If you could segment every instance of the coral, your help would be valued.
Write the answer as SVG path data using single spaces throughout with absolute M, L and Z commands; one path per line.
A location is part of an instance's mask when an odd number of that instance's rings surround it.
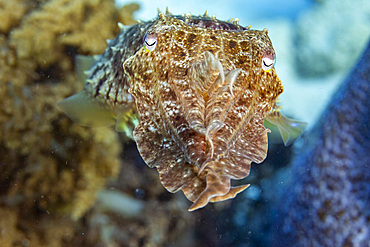
M 118 34 L 119 30 L 116 25 L 118 21 L 131 21 L 124 24 L 132 24 L 132 18 L 118 19 L 119 14 L 115 9 L 113 1 L 61 0 L 55 0 L 44 3 L 40 9 L 34 11 L 22 19 L 22 25 L 11 33 L 10 42 L 12 46 L 17 47 L 17 56 L 21 59 L 34 59 L 40 67 L 45 68 L 57 62 L 63 65 L 63 61 L 68 55 L 66 49 L 70 46 L 77 48 L 80 53 L 89 54 L 95 54 L 100 53 L 105 49 L 106 45 L 105 40 L 113 37 Z M 138 8 L 136 4 L 127 7 L 123 7 L 123 13 L 131 15 L 134 10 Z
M 370 175 L 369 171 L 370 157 L 368 153 L 370 149 L 370 131 L 368 127 L 370 112 L 370 42 L 362 56 L 339 90 L 334 96 L 330 104 L 317 125 L 307 136 L 304 147 L 296 158 L 291 171 L 291 181 L 284 187 L 284 191 L 276 200 L 285 202 L 278 204 L 278 216 L 276 222 L 274 243 L 269 244 L 274 246 L 369 246 L 370 232 L 370 212 L 368 203 L 370 199 Z
M 316 4 L 314 8 L 300 17 L 297 23 L 297 60 L 296 64 L 300 74 L 313 77 L 327 75 L 334 72 L 342 72 L 347 73 L 347 69 L 354 63 L 360 54 L 362 49 L 366 44 L 370 36 L 370 32 L 369 28 L 370 22 L 368 17 L 370 13 L 370 2 L 359 0 L 354 1 L 344 0 L 326 0 Z
M 0 0 L 0 32 L 4 33 L 8 33 L 11 29 L 13 27 L 17 26 L 22 18 L 25 14 L 31 7 L 31 1 L 29 0 L 15 0 L 11 1 L 5 0 Z
M 77 229 L 79 224 L 61 215 L 55 215 L 51 214 L 47 217 L 40 215 L 37 211 L 33 211 L 24 210 L 27 208 L 4 208 L 0 207 L 0 214 L 1 218 L 0 225 L 0 246 L 4 247 L 13 246 L 61 246 L 61 241 L 69 242 L 69 243 L 73 242 L 74 234 L 74 230 Z
M 75 124 L 56 108 L 56 103 L 81 88 L 82 84 L 76 81 L 74 66 L 74 58 L 77 53 L 90 54 L 102 52 L 106 46 L 105 39 L 114 37 L 120 31 L 115 23 L 132 21 L 132 13 L 138 6 L 134 4 L 120 9 L 115 8 L 114 1 L 63 0 L 39 1 L 1 1 L 0 28 L 0 127 L 0 246 L 28 245 L 35 246 L 61 246 L 66 243 L 73 245 L 87 240 L 81 239 L 81 231 L 85 226 L 83 221 L 79 220 L 93 205 L 97 193 L 105 184 L 107 179 L 117 176 L 120 168 L 120 154 L 122 149 L 119 139 L 114 130 L 106 128 L 96 129 L 85 128 Z

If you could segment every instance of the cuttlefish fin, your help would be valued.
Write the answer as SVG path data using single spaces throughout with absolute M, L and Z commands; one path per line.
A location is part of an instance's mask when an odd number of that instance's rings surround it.
M 305 128 L 306 128 L 307 124 L 306 122 L 303 122 L 292 119 L 285 116 L 278 110 L 275 110 L 266 116 L 265 121 L 265 125 L 268 127 L 269 123 L 276 126 L 283 140 L 285 146 L 287 146 L 291 144 L 302 135 Z M 268 123 L 266 123 L 267 120 Z
M 94 98 L 88 95 L 87 91 L 83 89 L 78 93 L 67 98 L 57 103 L 57 105 L 61 111 L 62 111 L 72 119 L 81 125 L 90 127 L 109 126 L 115 124 L 115 119 L 116 119 L 114 111 Z
M 88 77 L 92 72 L 91 69 L 93 65 L 96 61 L 94 57 L 90 56 L 80 55 L 76 55 L 75 60 L 76 74 L 78 81 L 82 83 L 83 84 L 85 83 Z

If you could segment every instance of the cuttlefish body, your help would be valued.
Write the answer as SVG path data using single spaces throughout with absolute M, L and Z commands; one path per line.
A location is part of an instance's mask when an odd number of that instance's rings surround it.
M 187 198 L 193 202 L 190 211 L 203 207 L 208 203 L 226 200 L 246 189 L 249 185 L 231 186 L 230 179 L 241 179 L 247 177 L 250 171 L 251 162 L 260 163 L 266 158 L 268 145 L 267 134 L 269 130 L 265 128 L 263 121 L 267 120 L 278 127 L 286 144 L 301 134 L 305 124 L 286 118 L 280 113 L 276 104 L 276 99 L 283 91 L 283 86 L 275 71 L 275 53 L 266 29 L 262 31 L 254 30 L 240 26 L 237 21 L 231 22 L 220 21 L 213 17 L 185 15 L 181 16 L 159 13 L 158 17 L 151 21 L 139 23 L 128 27 L 120 25 L 122 33 L 110 42 L 107 49 L 90 70 L 86 85 L 81 92 L 66 99 L 57 105 L 73 119 L 86 126 L 99 126 L 115 124 L 117 131 L 124 131 L 135 140 L 140 154 L 148 166 L 157 168 L 163 186 L 172 193 L 182 190 Z

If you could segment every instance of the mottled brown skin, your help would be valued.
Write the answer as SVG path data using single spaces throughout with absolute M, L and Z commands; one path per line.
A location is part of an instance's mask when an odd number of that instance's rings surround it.
M 147 52 L 143 47 L 124 63 L 124 70 L 128 73 L 131 83 L 130 93 L 134 96 L 141 121 L 134 131 L 134 137 L 141 155 L 149 166 L 157 168 L 163 185 L 172 193 L 182 189 L 188 199 L 194 202 L 191 211 L 204 206 L 210 201 L 222 201 L 233 197 L 248 186 L 230 187 L 230 179 L 242 179 L 249 174 L 251 161 L 259 163 L 265 159 L 267 150 L 267 130 L 264 126 L 264 119 L 267 113 L 271 111 L 278 95 L 284 90 L 274 70 L 266 73 L 261 67 L 262 57 L 267 53 L 274 53 L 271 43 L 265 31 L 247 30 L 220 30 L 189 24 L 174 17 L 161 15 L 146 32 L 157 36 L 157 45 L 154 51 Z M 204 60 L 206 51 L 210 52 L 221 62 L 224 73 L 240 68 L 241 70 L 232 85 L 226 81 L 217 83 L 218 71 L 207 67 Z M 219 120 L 220 126 L 208 128 L 214 119 Z M 208 83 L 198 82 L 210 78 Z
M 263 56 L 274 56 L 274 51 L 266 30 L 262 31 L 250 30 L 235 23 L 223 22 L 210 17 L 180 16 L 159 14 L 158 18 L 150 22 L 140 23 L 125 30 L 112 42 L 100 61 L 93 67 L 89 82 L 85 88 L 93 97 L 117 110 L 135 101 L 140 121 L 134 132 L 134 138 L 141 155 L 148 166 L 157 168 L 162 183 L 169 192 L 176 192 L 182 190 L 188 199 L 194 202 L 190 211 L 203 207 L 209 202 L 222 201 L 233 197 L 250 185 L 245 185 L 234 187 L 230 186 L 230 179 L 242 179 L 249 175 L 251 162 L 261 163 L 265 158 L 267 151 L 267 130 L 264 126 L 265 115 L 272 110 L 278 96 L 283 91 L 283 87 L 273 67 L 269 72 L 263 70 L 261 64 Z M 145 33 L 157 37 L 157 47 L 152 51 L 146 50 L 143 44 Z

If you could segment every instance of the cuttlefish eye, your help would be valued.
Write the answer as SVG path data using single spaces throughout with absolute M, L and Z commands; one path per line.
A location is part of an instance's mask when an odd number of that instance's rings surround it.
M 276 61 L 276 57 L 275 54 L 271 53 L 272 52 L 267 52 L 263 57 L 261 62 L 262 68 L 264 71 L 269 72 L 274 66 Z
M 144 37 L 144 41 L 143 39 L 145 51 L 149 52 L 154 50 L 157 44 L 157 38 L 156 34 L 145 33 L 147 34 Z

